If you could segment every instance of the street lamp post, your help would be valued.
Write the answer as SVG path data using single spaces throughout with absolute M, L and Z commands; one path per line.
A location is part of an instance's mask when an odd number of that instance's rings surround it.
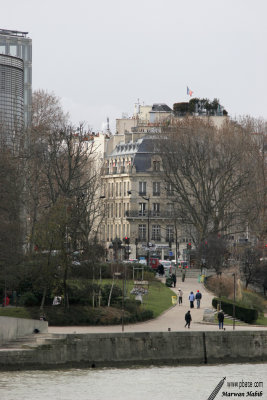
M 149 268 L 150 262 L 150 220 L 149 216 L 150 212 L 150 198 L 148 197 L 146 198 L 142 196 L 142 198 L 146 200 L 148 202 L 147 219 L 148 232 L 147 245 L 148 252 L 147 257 L 147 265 Z
M 150 264 L 150 253 L 149 249 L 150 241 L 150 197 L 146 197 L 141 195 L 140 197 L 145 200 L 146 200 L 148 204 L 147 217 L 147 266 L 151 265 Z M 132 194 L 132 191 L 128 191 L 128 194 Z
M 236 275 L 237 274 L 233 273 L 234 281 L 234 295 L 233 310 L 233 330 L 235 330 L 235 309 L 236 293 Z

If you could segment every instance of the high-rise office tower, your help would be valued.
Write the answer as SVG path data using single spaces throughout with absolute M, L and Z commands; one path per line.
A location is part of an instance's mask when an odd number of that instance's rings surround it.
M 24 75 L 23 60 L 19 58 L 7 55 L 0 54 L 0 131 L 9 140 L 23 130 L 24 124 Z
M 27 37 L 28 33 L 10 30 L 0 29 L 0 124 L 5 127 L 8 131 L 14 133 L 23 126 L 26 128 L 30 125 L 31 121 L 32 93 L 32 43 L 31 38 Z

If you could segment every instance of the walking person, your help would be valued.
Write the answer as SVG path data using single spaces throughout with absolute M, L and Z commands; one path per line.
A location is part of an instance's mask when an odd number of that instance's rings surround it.
M 186 275 L 184 268 L 182 271 L 182 282 L 186 281 L 185 280 L 185 273 Z
M 182 300 L 183 292 L 179 287 L 178 292 L 178 301 L 179 305 L 182 304 Z
M 224 318 L 224 314 L 222 310 L 220 310 L 217 316 L 218 318 L 219 325 L 219 329 L 223 329 Z
M 200 308 L 200 301 L 202 297 L 202 295 L 199 291 L 198 289 L 195 297 L 195 298 L 197 301 L 197 308 Z
M 176 287 L 176 283 L 177 279 L 176 278 L 176 274 L 174 273 L 172 273 L 171 277 L 173 284 L 174 289 Z
M 194 303 L 195 297 L 193 291 L 191 291 L 189 297 L 190 304 L 190 308 L 194 308 Z
M 186 320 L 185 329 L 188 325 L 188 328 L 190 328 L 190 324 L 192 320 L 192 318 L 189 310 L 185 315 L 185 322 Z

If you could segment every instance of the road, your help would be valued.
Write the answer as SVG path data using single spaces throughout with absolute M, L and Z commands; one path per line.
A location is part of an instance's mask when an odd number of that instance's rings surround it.
M 179 287 L 183 290 L 183 303 L 180 307 L 178 304 L 174 306 L 155 319 L 141 323 L 125 325 L 124 328 L 124 332 L 162 332 L 170 330 L 173 331 L 184 331 L 189 329 L 184 327 L 185 323 L 184 316 L 186 312 L 190 309 L 188 297 L 191 290 L 196 293 L 197 289 L 202 293 L 202 297 L 200 309 L 195 308 L 191 309 L 192 321 L 190 329 L 192 331 L 217 331 L 218 327 L 217 324 L 211 324 L 203 323 L 203 315 L 205 307 L 206 308 L 212 309 L 211 301 L 212 303 L 213 294 L 207 291 L 203 285 L 197 281 L 197 278 L 186 278 L 185 282 L 181 282 L 180 276 L 177 281 L 176 288 L 172 288 L 175 296 Z M 122 332 L 122 325 L 112 325 L 110 326 L 83 326 L 57 327 L 51 326 L 47 329 L 49 333 L 95 333 Z M 266 330 L 267 327 L 261 327 L 249 325 L 241 326 L 236 325 L 234 330 Z M 233 330 L 233 326 L 226 326 L 226 330 Z

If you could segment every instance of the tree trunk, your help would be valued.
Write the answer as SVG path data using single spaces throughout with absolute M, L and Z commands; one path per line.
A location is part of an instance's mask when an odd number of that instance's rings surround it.
M 45 286 L 43 290 L 43 294 L 41 303 L 40 307 L 40 311 L 43 312 L 45 300 L 46 295 L 47 291 L 47 286 Z

